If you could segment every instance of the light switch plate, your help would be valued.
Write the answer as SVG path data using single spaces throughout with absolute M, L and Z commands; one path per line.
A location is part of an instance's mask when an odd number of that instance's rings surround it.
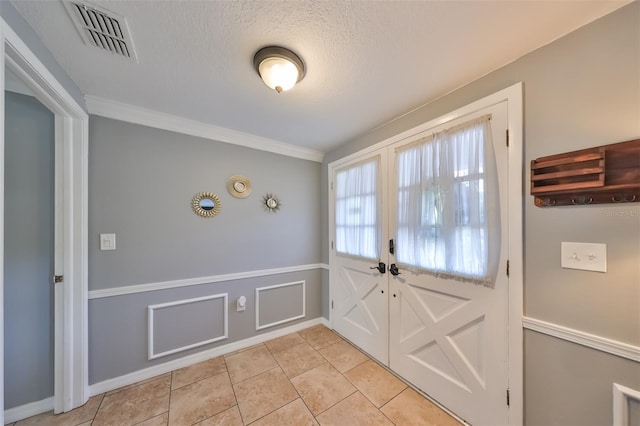
M 589 243 L 561 242 L 561 267 L 565 268 L 601 272 L 607 272 L 606 244 Z
M 115 250 L 116 248 L 116 238 L 115 234 L 100 234 L 100 249 L 101 251 L 110 250 Z

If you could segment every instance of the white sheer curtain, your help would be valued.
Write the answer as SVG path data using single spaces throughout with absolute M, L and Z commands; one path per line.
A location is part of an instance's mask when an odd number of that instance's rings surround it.
M 491 133 L 490 116 L 485 116 L 448 129 L 397 150 L 398 185 L 397 238 L 397 261 L 406 268 L 426 271 L 440 277 L 457 279 L 490 285 L 494 283 L 498 267 L 500 243 L 500 227 L 498 185 Z
M 335 208 L 336 248 L 337 252 L 350 255 L 374 259 L 379 259 L 379 237 L 380 233 L 377 214 L 379 201 L 378 192 L 378 180 L 379 158 L 352 166 L 337 172 L 335 182 Z

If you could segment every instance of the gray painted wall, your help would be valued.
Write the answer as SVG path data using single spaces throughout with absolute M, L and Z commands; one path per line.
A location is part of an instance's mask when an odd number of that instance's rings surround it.
M 198 277 L 317 263 L 321 261 L 320 246 L 320 217 L 321 201 L 318 196 L 320 164 L 119 121 L 93 116 L 90 120 L 89 193 L 89 289 L 93 290 L 177 279 Z M 191 204 L 192 196 L 201 191 L 213 192 L 221 198 L 222 211 L 214 218 L 203 218 L 192 213 Z M 246 199 L 234 199 L 226 190 L 227 177 L 236 174 L 244 175 L 250 179 L 254 192 Z M 262 196 L 272 192 L 280 198 L 283 207 L 276 213 L 269 213 L 262 208 Z M 116 251 L 99 251 L 99 233 L 116 233 Z
M 348 143 L 325 156 L 321 179 L 323 200 L 327 195 L 327 164 L 518 82 L 524 82 L 525 141 L 523 171 L 524 177 L 525 275 L 524 279 L 525 315 L 630 344 L 640 345 L 640 243 L 640 208 L 637 204 L 537 209 L 529 192 L 529 161 L 541 156 L 633 139 L 640 137 L 640 4 L 635 2 L 513 62 L 494 72 Z M 551 337 L 527 333 L 525 352 L 525 420 L 527 424 L 607 424 L 611 422 L 611 385 L 619 377 L 626 377 L 630 387 L 640 390 L 640 364 L 588 349 L 575 350 Z M 560 245 L 562 241 L 606 243 L 608 251 L 608 273 L 560 269 Z M 326 262 L 328 254 L 328 212 L 323 211 L 323 255 Z M 589 381 L 579 375 L 590 375 L 588 360 L 597 359 L 598 380 Z M 579 394 L 569 396 L 561 389 L 573 388 Z M 539 354 L 547 354 L 547 362 L 536 362 Z M 552 359 L 562 363 L 563 368 L 552 368 Z M 586 402 L 582 404 L 568 404 L 571 400 Z M 552 377 L 553 381 L 538 380 Z
M 527 330 L 524 343 L 526 349 L 525 368 L 528 372 L 535 371 L 535 374 L 527 374 L 526 401 L 536 401 L 525 405 L 525 413 L 526 423 L 530 425 L 551 425 L 601 426 L 612 424 L 613 406 L 612 386 L 614 382 L 633 389 L 640 389 L 640 366 L 634 361 L 614 356 L 576 344 Z M 630 425 L 638 425 L 630 421 Z
M 81 107 L 86 110 L 84 95 L 75 83 L 67 74 L 65 70 L 60 66 L 51 53 L 45 46 L 40 38 L 9 1 L 3 0 L 0 3 L 0 15 L 43 64 L 51 73 L 56 79 Z
M 89 290 L 96 290 L 166 281 L 319 263 L 321 259 L 320 213 L 322 201 L 318 198 L 320 171 L 320 164 L 105 118 L 92 116 L 90 120 L 89 188 Z M 323 270 L 308 271 L 89 300 L 89 347 L 90 383 L 96 383 L 187 355 L 277 329 L 278 326 L 255 332 L 255 288 L 306 280 L 306 314 L 305 319 L 284 323 L 281 327 L 320 317 L 322 313 Z M 229 292 L 229 339 L 147 362 L 147 305 Z M 194 313 L 191 317 L 175 315 L 176 327 L 188 334 L 183 341 L 197 342 L 207 333 L 216 334 L 216 329 L 207 325 L 212 319 Z M 215 192 L 221 199 L 222 211 L 214 218 L 201 218 L 191 210 L 191 198 L 199 191 Z M 246 199 L 234 199 L 226 190 L 227 177 L 240 173 L 250 179 L 253 193 Z M 262 319 L 282 319 L 281 300 L 266 297 L 260 308 Z M 262 197 L 268 193 L 275 193 L 283 204 L 278 213 L 268 213 L 262 206 Z M 99 251 L 99 233 L 116 233 L 116 251 Z M 158 330 L 158 340 L 163 349 L 179 346 L 168 327 Z M 283 291 L 281 295 L 287 306 L 299 307 L 299 293 Z M 248 299 L 246 312 L 235 312 L 236 298 L 243 295 Z M 189 322 L 199 324 L 208 330 L 196 330 L 188 326 Z
M 629 403 L 629 411 L 628 416 L 629 424 L 631 425 L 635 425 L 640 424 L 640 401 L 638 400 L 630 400 Z
M 54 115 L 35 98 L 5 91 L 5 168 L 4 303 L 5 338 L 4 345 L 4 372 L 5 408 L 11 408 L 53 396 L 54 375 L 53 354 L 53 287 L 50 282 L 54 272 L 54 218 L 53 214 L 54 198 Z

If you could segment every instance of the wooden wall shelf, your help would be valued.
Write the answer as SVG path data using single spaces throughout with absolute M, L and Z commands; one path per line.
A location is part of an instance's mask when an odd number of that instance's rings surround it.
M 640 201 L 640 139 L 538 158 L 531 161 L 531 192 L 536 206 L 540 207 L 638 202 Z

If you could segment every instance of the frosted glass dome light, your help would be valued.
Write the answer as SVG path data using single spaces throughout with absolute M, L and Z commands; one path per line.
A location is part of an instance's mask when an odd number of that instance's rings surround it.
M 305 71 L 303 62 L 296 54 L 289 50 L 281 47 L 274 46 L 270 46 L 261 49 L 254 55 L 254 67 L 266 85 L 279 93 L 289 90 L 304 77 Z

